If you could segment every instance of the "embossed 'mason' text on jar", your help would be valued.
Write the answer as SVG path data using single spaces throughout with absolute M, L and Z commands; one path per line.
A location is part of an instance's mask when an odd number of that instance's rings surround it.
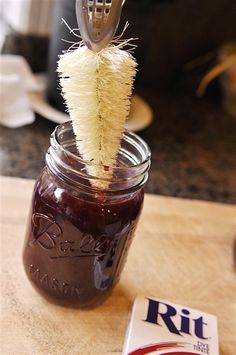
M 24 247 L 23 258 L 26 273 L 31 282 L 42 295 L 51 301 L 66 305 L 82 307 L 96 305 L 106 298 L 118 281 L 126 259 L 142 208 L 144 194 L 143 188 L 147 179 L 150 165 L 150 151 L 146 143 L 135 134 L 128 132 L 124 133 L 117 160 L 117 166 L 113 168 L 113 175 L 109 182 L 109 189 L 103 190 L 94 187 L 93 180 L 99 180 L 97 176 L 88 176 L 87 169 L 88 164 L 79 156 L 72 128 L 71 121 L 57 127 L 51 137 L 51 145 L 46 156 L 46 165 L 41 172 L 35 184 Z

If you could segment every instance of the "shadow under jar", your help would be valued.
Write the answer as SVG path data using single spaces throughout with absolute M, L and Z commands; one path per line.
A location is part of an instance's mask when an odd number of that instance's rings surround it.
M 57 127 L 51 137 L 51 145 L 46 155 L 46 164 L 35 183 L 23 254 L 23 260 L 26 273 L 32 283 L 40 293 L 49 300 L 64 305 L 78 307 L 84 307 L 97 305 L 106 298 L 118 281 L 130 247 L 142 208 L 144 193 L 143 188 L 148 176 L 148 172 L 150 165 L 150 151 L 146 143 L 136 135 L 126 131 L 123 137 L 117 160 L 117 166 L 113 168 L 113 175 L 109 182 L 109 188 L 105 190 L 100 190 L 94 187 L 93 181 L 100 180 L 95 176 L 89 176 L 87 166 L 93 164 L 84 161 L 78 154 L 75 138 L 72 128 L 71 121 Z M 104 169 L 110 168 L 104 165 Z

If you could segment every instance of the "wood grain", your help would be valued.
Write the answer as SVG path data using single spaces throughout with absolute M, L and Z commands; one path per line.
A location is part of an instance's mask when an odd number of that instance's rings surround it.
M 138 230 L 130 251 L 127 263 L 120 282 L 109 299 L 101 306 L 92 310 L 73 310 L 49 304 L 39 296 L 29 283 L 23 271 L 21 255 L 23 245 L 26 221 L 34 181 L 14 178 L 1 177 L 1 223 L 0 227 L 1 239 L 1 355 L 62 355 L 121 354 L 129 309 L 136 294 L 140 293 L 164 299 L 218 315 L 221 355 L 236 355 L 236 322 L 235 305 L 236 285 L 235 280 L 236 272 L 233 256 L 233 248 L 236 226 L 236 206 L 146 195 L 145 204 Z

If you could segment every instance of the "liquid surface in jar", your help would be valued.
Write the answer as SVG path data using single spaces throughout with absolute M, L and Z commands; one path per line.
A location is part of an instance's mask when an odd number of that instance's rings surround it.
M 26 272 L 30 280 L 40 293 L 50 300 L 67 305 L 84 306 L 90 306 L 99 303 L 108 296 L 111 289 L 118 281 L 126 259 L 127 253 L 131 243 L 141 210 L 143 201 L 143 189 L 118 198 L 109 198 L 104 199 L 102 193 L 90 198 L 85 194 L 69 186 L 45 168 L 36 182 L 32 204 L 32 208 L 29 219 L 23 257 Z

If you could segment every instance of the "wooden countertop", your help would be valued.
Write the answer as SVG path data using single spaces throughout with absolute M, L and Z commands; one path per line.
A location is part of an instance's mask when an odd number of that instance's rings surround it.
M 234 260 L 233 248 L 236 230 L 236 206 L 147 195 L 141 220 L 120 282 L 109 299 L 101 306 L 92 310 L 73 310 L 49 304 L 38 295 L 27 280 L 23 270 L 21 256 L 27 215 L 34 181 L 30 180 L 0 177 L 1 201 L 1 295 L 1 355 L 57 355 L 121 354 L 129 309 L 136 294 L 140 293 L 186 305 L 218 316 L 221 355 L 236 355 L 236 321 L 235 306 L 236 284 L 235 279 L 236 271 Z

